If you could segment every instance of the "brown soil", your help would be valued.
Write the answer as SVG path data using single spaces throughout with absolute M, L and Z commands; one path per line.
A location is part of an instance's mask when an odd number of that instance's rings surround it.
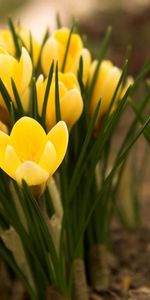
M 117 300 L 121 299 L 132 300 L 150 300 L 150 230 L 146 228 L 142 228 L 142 229 L 134 231 L 127 232 L 116 228 L 113 232 L 113 254 L 111 270 L 111 277 L 109 289 L 98 294 L 94 291 L 91 297 L 91 300 Z

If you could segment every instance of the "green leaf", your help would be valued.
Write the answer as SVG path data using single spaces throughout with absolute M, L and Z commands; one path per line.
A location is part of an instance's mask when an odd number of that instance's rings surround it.
M 74 24 L 73 24 L 69 34 L 68 40 L 66 46 L 65 52 L 63 60 L 62 67 L 61 71 L 64 72 L 65 70 L 66 63 L 69 49 L 71 40 L 71 38 L 74 28 Z
M 10 28 L 12 35 L 14 43 L 16 50 L 16 56 L 19 58 L 21 54 L 21 51 L 18 37 L 14 24 L 11 18 L 8 18 L 8 24 Z
M 58 71 L 58 64 L 56 64 L 55 77 L 55 102 L 56 118 L 56 122 L 59 122 L 61 119 L 60 102 L 59 93 L 59 86 Z
M 49 72 L 48 77 L 46 88 L 44 98 L 42 110 L 42 123 L 45 127 L 46 116 L 46 113 L 48 100 L 50 89 L 52 81 L 53 74 L 54 68 L 54 61 L 53 61 L 50 68 Z
M 57 12 L 56 15 L 56 24 L 58 29 L 60 29 L 62 26 L 62 24 L 59 12 Z
M 20 279 L 26 288 L 28 292 L 32 299 L 37 300 L 37 296 L 34 291 L 31 287 L 28 281 L 25 276 L 24 276 L 22 272 L 17 265 L 11 253 L 4 245 L 0 239 L 0 254 L 1 256 L 8 264 L 14 271 L 16 274 Z
M 11 78 L 11 82 L 13 91 L 15 98 L 16 103 L 19 116 L 19 117 L 24 116 L 24 111 L 21 100 L 20 96 L 15 83 L 13 79 L 14 78 Z
M 36 119 L 37 121 L 38 119 L 38 106 L 37 95 L 36 84 L 36 80 L 33 76 L 32 83 L 32 117 Z
M 10 104 L 12 101 L 12 100 L 3 82 L 1 78 L 0 79 L 0 92 L 2 96 L 8 110 L 10 113 Z
M 91 121 L 89 124 L 88 130 L 84 141 L 83 144 L 82 149 L 81 149 L 79 158 L 76 164 L 72 179 L 71 180 L 68 196 L 69 201 L 71 201 L 71 199 L 75 189 L 76 189 L 76 184 L 78 180 L 79 182 L 80 169 L 82 165 L 87 148 L 89 144 L 90 140 L 93 130 L 98 114 L 100 107 L 100 102 L 102 101 L 99 101 L 95 110 L 95 112 Z
M 10 109 L 11 123 L 12 127 L 15 123 L 16 121 L 16 114 L 13 102 L 10 102 Z

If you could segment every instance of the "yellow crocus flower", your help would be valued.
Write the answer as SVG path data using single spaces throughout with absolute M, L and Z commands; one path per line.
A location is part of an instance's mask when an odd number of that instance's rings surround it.
M 16 52 L 16 51 L 12 35 L 11 31 L 8 29 L 3 29 L 1 30 L 0 31 L 0 47 L 4 48 L 9 54 L 15 56 Z M 30 41 L 30 31 L 27 29 L 19 25 L 15 28 L 18 35 L 18 38 L 19 44 L 23 46 L 30 52 L 31 48 Z M 32 42 L 33 60 L 33 65 L 36 66 L 39 58 L 41 45 L 40 46 L 40 42 L 34 37 L 32 33 L 31 34 L 32 38 Z
M 2 131 L 0 131 L 0 167 L 12 178 L 17 181 L 19 185 L 21 185 L 23 178 L 29 186 L 36 186 L 44 184 L 49 178 L 56 170 L 59 166 L 63 159 L 67 148 L 68 140 L 68 131 L 66 126 L 63 121 L 58 122 L 47 135 L 41 125 L 34 119 L 27 117 L 23 117 L 16 122 L 11 131 L 10 136 L 6 134 Z
M 61 72 L 62 68 L 65 54 L 70 31 L 68 28 L 61 28 L 53 33 L 53 34 L 46 42 L 43 48 L 41 59 L 42 67 L 44 72 L 47 77 L 49 72 L 49 71 L 52 61 L 58 62 L 58 67 Z M 83 43 L 79 35 L 75 33 L 72 33 L 66 61 L 65 65 L 64 72 L 72 72 L 77 75 L 77 73 L 79 66 L 80 57 L 82 56 L 83 62 L 83 82 L 86 83 L 88 75 L 90 65 L 91 61 L 91 56 L 89 51 L 85 48 L 84 49 Z
M 31 80 L 32 74 L 32 63 L 29 55 L 26 49 L 22 47 L 22 53 L 20 58 L 19 61 L 5 51 L 4 49 L 0 48 L 0 77 L 4 84 L 11 98 L 11 99 L 14 103 L 16 106 L 15 99 L 12 87 L 11 79 L 13 79 L 15 83 L 21 99 L 22 99 L 22 104 L 24 108 L 25 112 L 27 110 L 29 97 L 28 96 L 28 88 Z M 0 93 L 0 119 L 5 123 L 9 123 L 10 119 L 8 111 L 2 95 Z
M 122 70 L 117 67 L 113 65 L 111 61 L 107 60 L 103 60 L 99 68 L 97 77 L 93 91 L 91 98 L 90 108 L 89 111 L 90 117 L 92 117 L 96 108 L 97 105 L 101 98 L 101 103 L 97 122 L 96 126 L 97 125 L 98 126 L 102 118 L 106 113 L 109 108 L 111 101 L 118 83 L 121 76 Z M 133 83 L 133 79 L 129 76 L 126 83 L 124 87 L 122 86 L 120 87 L 117 94 L 111 112 L 115 109 L 117 104 L 120 99 L 122 99 L 129 85 Z M 89 85 L 92 81 L 92 79 L 97 65 L 97 61 L 94 61 L 91 66 L 89 76 Z
M 66 73 L 64 74 L 60 72 L 58 74 L 58 82 L 59 92 L 60 104 L 61 118 L 67 125 L 69 130 L 76 123 L 80 116 L 82 112 L 83 108 L 83 102 L 78 83 L 76 78 L 74 74 L 72 73 Z M 51 85 L 48 98 L 46 114 L 46 125 L 48 130 L 53 127 L 56 123 L 55 99 L 55 74 L 53 74 L 52 82 Z M 47 77 L 44 81 L 44 79 L 42 75 L 40 75 L 36 83 L 38 105 L 39 113 L 41 116 L 44 99 L 44 98 L 47 82 Z

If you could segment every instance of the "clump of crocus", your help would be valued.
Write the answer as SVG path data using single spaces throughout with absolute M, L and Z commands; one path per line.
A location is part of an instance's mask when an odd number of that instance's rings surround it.
M 76 78 L 74 74 L 70 73 L 66 73 L 64 74 L 60 72 L 58 74 L 58 79 L 59 99 L 60 105 L 61 119 L 66 122 L 68 129 L 72 129 L 70 128 L 76 123 L 80 116 L 82 112 L 83 108 L 83 102 L 78 83 Z M 53 127 L 56 123 L 56 116 L 55 93 L 55 89 L 56 85 L 55 78 L 55 74 L 53 74 L 53 76 L 48 97 L 47 107 L 46 112 L 46 126 L 48 130 Z M 44 98 L 47 82 L 47 77 L 44 81 L 44 79 L 42 75 L 40 75 L 36 83 L 38 105 L 39 113 L 41 116 L 43 106 Z
M 47 135 L 44 130 L 40 124 L 35 120 L 31 118 L 27 117 L 23 117 L 17 121 L 13 127 L 10 136 L 1 131 L 0 132 L 0 167 L 12 178 L 17 181 L 19 185 L 21 185 L 23 178 L 29 186 L 38 186 L 44 184 L 49 178 L 56 170 L 59 166 L 63 159 L 66 152 L 67 147 L 68 143 L 68 131 L 66 126 L 63 121 L 58 122 Z
M 60 71 L 67 72 L 72 72 L 77 75 L 77 72 L 79 68 L 80 57 L 82 57 L 83 61 L 83 77 L 82 79 L 84 83 L 86 83 L 88 75 L 90 65 L 91 61 L 91 56 L 89 51 L 85 48 L 84 47 L 83 43 L 79 34 L 73 33 L 72 33 L 70 38 L 70 42 L 68 42 L 69 40 L 70 30 L 67 28 L 61 28 L 53 33 L 52 36 L 48 39 L 43 48 L 41 59 L 42 65 L 43 70 L 46 76 L 48 75 L 51 64 L 53 60 L 58 63 L 58 67 Z M 67 47 L 68 45 L 68 51 L 66 51 Z M 66 58 L 65 56 L 66 53 Z
M 121 69 L 113 65 L 111 61 L 107 60 L 103 60 L 99 68 L 96 80 L 91 97 L 90 107 L 89 112 L 90 117 L 92 117 L 99 101 L 101 100 L 100 108 L 97 121 L 96 123 L 96 127 L 98 127 L 103 117 L 106 113 L 110 107 L 111 101 L 116 89 L 122 73 Z M 129 86 L 129 85 L 133 83 L 132 77 L 128 77 L 125 86 L 121 85 L 118 91 L 111 109 L 112 113 L 116 107 L 118 103 L 118 101 L 122 99 Z M 89 84 L 91 84 L 98 61 L 94 61 L 91 66 L 89 76 Z
M 18 24 L 15 28 L 17 36 L 18 36 L 18 42 L 21 48 L 21 46 L 24 46 L 30 53 L 32 52 L 33 65 L 36 66 L 39 58 L 41 45 L 40 46 L 40 42 L 33 36 L 28 29 L 19 25 Z M 15 56 L 16 54 L 16 50 L 13 38 L 12 33 L 9 29 L 3 29 L 1 30 L 0 31 L 0 47 L 2 47 L 11 55 Z
M 28 106 L 29 97 L 27 96 L 28 92 L 28 88 L 31 80 L 32 74 L 32 63 L 29 55 L 26 49 L 22 47 L 22 53 L 20 59 L 18 60 L 6 52 L 4 49 L 0 48 L 0 78 L 2 81 L 10 97 L 14 104 L 15 105 L 16 105 L 14 93 L 13 94 L 12 81 L 11 82 L 12 78 L 17 88 L 17 90 L 20 96 L 24 110 L 27 110 Z M 5 123 L 9 123 L 10 122 L 10 118 L 6 104 L 2 96 L 2 94 L 0 94 L 0 116 L 1 120 Z

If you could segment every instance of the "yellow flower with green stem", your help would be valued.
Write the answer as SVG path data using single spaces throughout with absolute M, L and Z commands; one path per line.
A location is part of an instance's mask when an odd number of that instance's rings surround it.
M 28 29 L 19 25 L 15 26 L 16 33 L 18 37 L 18 42 L 20 46 L 24 46 L 28 51 L 30 54 L 32 51 L 33 65 L 36 66 L 39 59 L 40 52 L 41 46 L 40 42 L 38 41 Z M 10 29 L 1 29 L 0 32 L 0 47 L 4 48 L 10 55 L 15 56 L 16 54 L 16 50 L 14 42 L 12 33 Z M 31 52 L 31 48 L 32 46 L 32 50 Z
M 13 79 L 20 97 L 22 104 L 23 107 L 25 111 L 28 109 L 29 101 L 29 85 L 31 80 L 32 74 L 32 64 L 31 59 L 26 49 L 22 47 L 22 51 L 20 59 L 18 60 L 11 55 L 6 52 L 3 48 L 0 48 L 0 78 L 2 81 L 9 95 L 11 100 L 14 104 L 16 107 L 16 103 L 12 85 L 12 79 Z M 10 116 L 6 104 L 2 95 L 1 93 L 0 96 L 0 118 L 4 123 L 9 124 L 10 122 Z
M 8 135 L 2 131 L 0 131 L 0 165 L 1 169 L 7 173 L 10 177 L 17 181 L 20 186 L 24 179 L 29 186 L 38 186 L 44 184 L 53 174 L 57 169 L 61 163 L 65 155 L 67 149 L 68 141 L 68 131 L 66 125 L 63 121 L 58 122 L 47 135 L 41 125 L 34 119 L 29 117 L 21 117 L 14 125 L 11 131 L 10 135 Z
M 41 57 L 41 62 L 43 70 L 45 75 L 48 76 L 49 71 L 51 64 L 53 61 L 58 62 L 58 67 L 59 71 L 68 72 L 72 72 L 77 75 L 77 74 L 79 67 L 80 57 L 82 57 L 83 63 L 83 82 L 86 83 L 90 66 L 91 60 L 91 56 L 89 51 L 85 48 L 84 47 L 81 37 L 76 33 L 72 33 L 71 36 L 70 35 L 70 31 L 69 29 L 65 27 L 55 31 L 52 35 L 46 42 L 43 48 L 42 54 Z M 65 59 L 66 48 L 67 50 L 67 43 L 68 45 L 68 49 L 67 54 Z M 70 42 L 68 43 L 69 39 L 69 35 L 70 37 Z
M 71 129 L 73 125 L 77 122 L 82 113 L 83 107 L 83 102 L 82 97 L 80 91 L 79 85 L 77 81 L 76 76 L 72 73 L 66 73 L 64 74 L 60 72 L 58 72 L 58 83 L 59 95 L 59 99 L 61 118 L 67 125 L 68 129 Z M 55 93 L 56 85 L 55 76 L 55 72 L 53 75 L 48 97 L 46 112 L 46 126 L 48 130 L 53 127 L 56 123 L 56 116 Z M 40 75 L 36 82 L 37 96 L 39 115 L 41 115 L 43 106 L 45 93 L 47 84 L 47 77 L 44 81 L 44 79 L 42 75 Z
M 97 121 L 96 123 L 96 127 L 99 127 L 100 122 L 107 112 L 110 106 L 112 98 L 119 82 L 122 72 L 119 68 L 113 65 L 111 61 L 107 60 L 103 60 L 98 70 L 98 74 L 97 75 L 95 84 L 92 92 L 89 113 L 91 119 L 95 111 L 97 105 L 100 100 L 101 100 L 101 102 Z M 129 86 L 129 85 L 133 83 L 133 79 L 130 77 L 128 77 L 124 86 L 121 84 L 119 88 L 113 104 L 111 110 L 111 112 L 113 112 L 117 105 L 119 100 L 121 100 L 126 92 Z M 88 83 L 90 85 L 92 81 L 96 67 L 98 62 L 94 61 L 91 66 L 89 74 L 89 78 Z

